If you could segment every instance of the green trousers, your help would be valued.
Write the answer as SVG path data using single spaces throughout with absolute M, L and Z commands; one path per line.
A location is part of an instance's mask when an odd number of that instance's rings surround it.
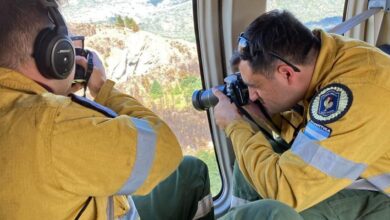
M 390 198 L 379 192 L 359 190 L 343 190 L 333 196 L 310 208 L 300 213 L 298 213 L 290 207 L 280 202 L 273 200 L 262 199 L 246 180 L 235 164 L 233 178 L 233 195 L 236 201 L 235 206 L 227 214 L 220 218 L 220 220 L 228 220 L 232 219 L 245 220 L 261 219 L 268 220 L 323 220 L 327 219 L 348 220 L 362 219 L 367 220 L 386 220 L 390 219 Z M 212 206 L 212 198 L 210 192 L 210 185 L 207 167 L 202 161 L 193 157 L 186 156 L 176 171 L 165 180 L 158 185 L 151 193 L 145 196 L 133 196 L 134 203 L 142 220 L 189 220 L 194 219 L 211 220 L 215 219 Z
M 177 170 L 166 179 L 155 187 L 150 194 L 143 196 L 132 196 L 134 202 L 141 220 L 189 220 L 193 219 L 210 220 L 214 220 L 214 212 L 212 202 L 212 197 L 210 191 L 210 183 L 207 166 L 204 162 L 194 157 L 189 156 L 185 156 Z
M 193 157 L 186 156 L 183 160 L 178 169 L 165 180 L 153 189 L 151 193 L 145 196 L 131 196 L 134 202 L 141 220 L 190 220 L 194 219 L 211 220 L 215 220 L 212 204 L 212 198 L 210 192 L 210 185 L 207 166 L 201 161 Z M 281 219 L 294 220 L 291 215 L 296 214 L 293 209 L 279 202 L 270 200 L 264 204 L 266 200 L 262 200 L 245 206 L 241 206 L 233 209 L 221 219 L 230 219 L 249 220 L 258 219 L 266 214 L 278 216 Z
M 304 211 L 299 214 L 289 207 L 279 202 L 272 200 L 262 200 L 260 196 L 246 180 L 239 170 L 237 165 L 234 166 L 233 193 L 233 205 L 238 205 L 232 209 L 233 213 L 229 212 L 224 219 L 248 219 L 246 212 L 250 212 L 255 216 L 257 210 L 257 216 L 252 219 L 283 220 L 287 219 L 290 220 L 300 219 L 309 220 L 354 220 L 358 219 L 371 220 L 390 220 L 390 198 L 381 192 L 362 190 L 344 189 L 331 197 Z

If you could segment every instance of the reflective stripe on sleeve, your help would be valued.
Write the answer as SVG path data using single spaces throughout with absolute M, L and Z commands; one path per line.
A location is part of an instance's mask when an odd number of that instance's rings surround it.
M 379 175 L 372 177 L 368 178 L 367 181 L 371 183 L 371 184 L 375 186 L 379 189 L 383 191 L 385 191 L 390 188 L 390 173 L 386 173 L 386 174 Z
M 148 121 L 136 118 L 131 118 L 132 122 L 136 125 L 137 131 L 137 137 L 136 156 L 134 165 L 130 176 L 122 188 L 118 192 L 117 194 L 124 195 L 128 195 L 132 193 L 138 189 L 143 183 L 147 177 L 152 166 L 154 160 L 156 145 L 156 135 L 152 127 L 148 123 Z
M 323 130 L 315 125 L 312 121 L 309 121 L 305 128 L 304 133 L 306 135 L 311 139 L 320 141 L 328 138 L 331 132 Z M 320 126 L 319 124 L 318 126 Z
M 347 178 L 353 180 L 357 179 L 362 172 L 366 169 L 367 165 L 360 163 L 356 163 L 352 161 L 346 159 L 338 155 L 319 145 L 312 139 L 301 132 L 300 131 L 291 148 L 293 153 L 297 155 L 308 164 L 318 169 L 324 173 L 330 176 L 338 178 Z
M 202 199 L 203 200 L 198 201 L 198 205 L 196 213 L 193 219 L 194 220 L 199 219 L 205 216 L 210 212 L 211 212 L 213 206 L 213 202 L 212 195 L 210 194 L 206 196 Z
M 380 190 L 378 188 L 369 182 L 365 179 L 359 179 L 355 181 L 345 189 L 352 189 L 363 190 L 376 191 Z
M 384 192 L 387 196 L 390 196 L 389 192 L 388 192 L 390 188 L 390 173 L 386 173 L 388 174 L 379 175 L 366 179 L 359 179 L 355 181 L 350 185 L 346 188 L 349 189 L 367 190 L 376 191 L 380 191 Z
M 107 220 L 114 220 L 114 204 L 113 197 L 111 196 L 108 197 L 107 206 L 107 211 L 106 209 L 107 216 Z
M 128 213 L 123 216 L 119 217 L 118 220 L 139 220 L 140 218 L 140 217 L 137 210 L 133 200 L 131 196 L 126 197 L 128 198 L 129 206 L 130 204 L 130 209 Z

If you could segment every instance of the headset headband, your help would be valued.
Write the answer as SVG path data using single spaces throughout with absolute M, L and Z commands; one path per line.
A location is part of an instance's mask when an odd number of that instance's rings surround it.
M 57 34 L 68 35 L 67 26 L 66 28 L 65 22 L 63 18 L 58 10 L 58 5 L 56 1 L 54 0 L 39 0 L 42 6 L 48 10 L 50 16 L 53 20 L 55 25 L 55 30 Z

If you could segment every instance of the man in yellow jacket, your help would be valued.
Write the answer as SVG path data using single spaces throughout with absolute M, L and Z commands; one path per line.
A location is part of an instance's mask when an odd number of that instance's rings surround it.
M 0 166 L 0 219 L 135 219 L 139 217 L 130 195 L 141 195 L 135 201 L 143 219 L 161 219 L 174 218 L 178 219 L 199 218 L 212 215 L 212 199 L 209 193 L 207 167 L 195 158 L 186 158 L 177 169 L 182 159 L 182 152 L 175 136 L 165 122 L 130 96 L 116 90 L 112 81 L 106 79 L 105 70 L 97 54 L 93 53 L 93 68 L 88 83 L 90 94 L 96 99 L 92 101 L 70 94 L 80 87 L 73 84 L 76 63 L 87 69 L 92 66 L 84 57 L 76 56 L 72 41 L 69 37 L 65 23 L 54 0 L 7 0 L 1 2 L 0 11 Z M 153 208 L 148 212 L 143 209 L 149 205 Z M 144 196 L 153 190 L 153 197 Z M 183 200 L 188 193 L 194 196 Z M 165 183 L 155 188 L 163 179 Z
M 310 31 L 289 12 L 276 10 L 264 14 L 255 19 L 240 36 L 238 46 L 241 60 L 239 67 L 243 80 L 247 84 L 251 101 L 259 100 L 266 109 L 265 115 L 252 103 L 245 107 L 248 112 L 271 123 L 280 136 L 291 145 L 290 149 L 280 154 L 275 152 L 263 133 L 255 130 L 240 114 L 237 107 L 222 93 L 215 89 L 214 94 L 220 99 L 214 110 L 217 123 L 232 141 L 238 165 L 244 177 L 262 198 L 275 200 L 295 209 L 296 213 L 291 215 L 290 219 L 388 219 L 390 215 L 390 137 L 388 133 L 390 126 L 390 59 L 388 55 L 367 43 L 330 34 L 320 30 Z M 259 207 L 260 212 L 264 213 L 260 219 L 283 219 L 267 214 L 270 210 Z M 273 213 L 291 212 L 284 206 L 274 205 Z M 289 110 L 298 104 L 304 107 L 302 116 Z M 266 207 L 270 200 L 265 200 L 257 203 Z M 250 207 L 250 203 L 236 209 L 244 209 Z

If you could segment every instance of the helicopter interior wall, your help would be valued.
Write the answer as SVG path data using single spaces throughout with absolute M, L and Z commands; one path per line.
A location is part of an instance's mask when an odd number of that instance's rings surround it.
M 223 39 L 225 47 L 225 61 L 227 65 L 232 54 L 234 49 L 237 45 L 237 36 L 257 17 L 263 13 L 266 12 L 267 0 L 260 0 L 256 1 L 250 0 L 239 0 L 241 1 L 233 0 L 223 0 L 222 3 L 223 10 L 222 11 Z
M 365 41 L 374 45 L 390 44 L 390 19 L 389 12 L 384 10 L 371 17 L 366 21 L 360 24 L 353 28 L 349 31 L 345 33 L 345 36 Z M 347 1 L 347 5 L 345 15 L 345 19 L 349 19 L 356 15 L 360 14 L 368 9 L 369 0 L 357 0 L 353 1 Z

